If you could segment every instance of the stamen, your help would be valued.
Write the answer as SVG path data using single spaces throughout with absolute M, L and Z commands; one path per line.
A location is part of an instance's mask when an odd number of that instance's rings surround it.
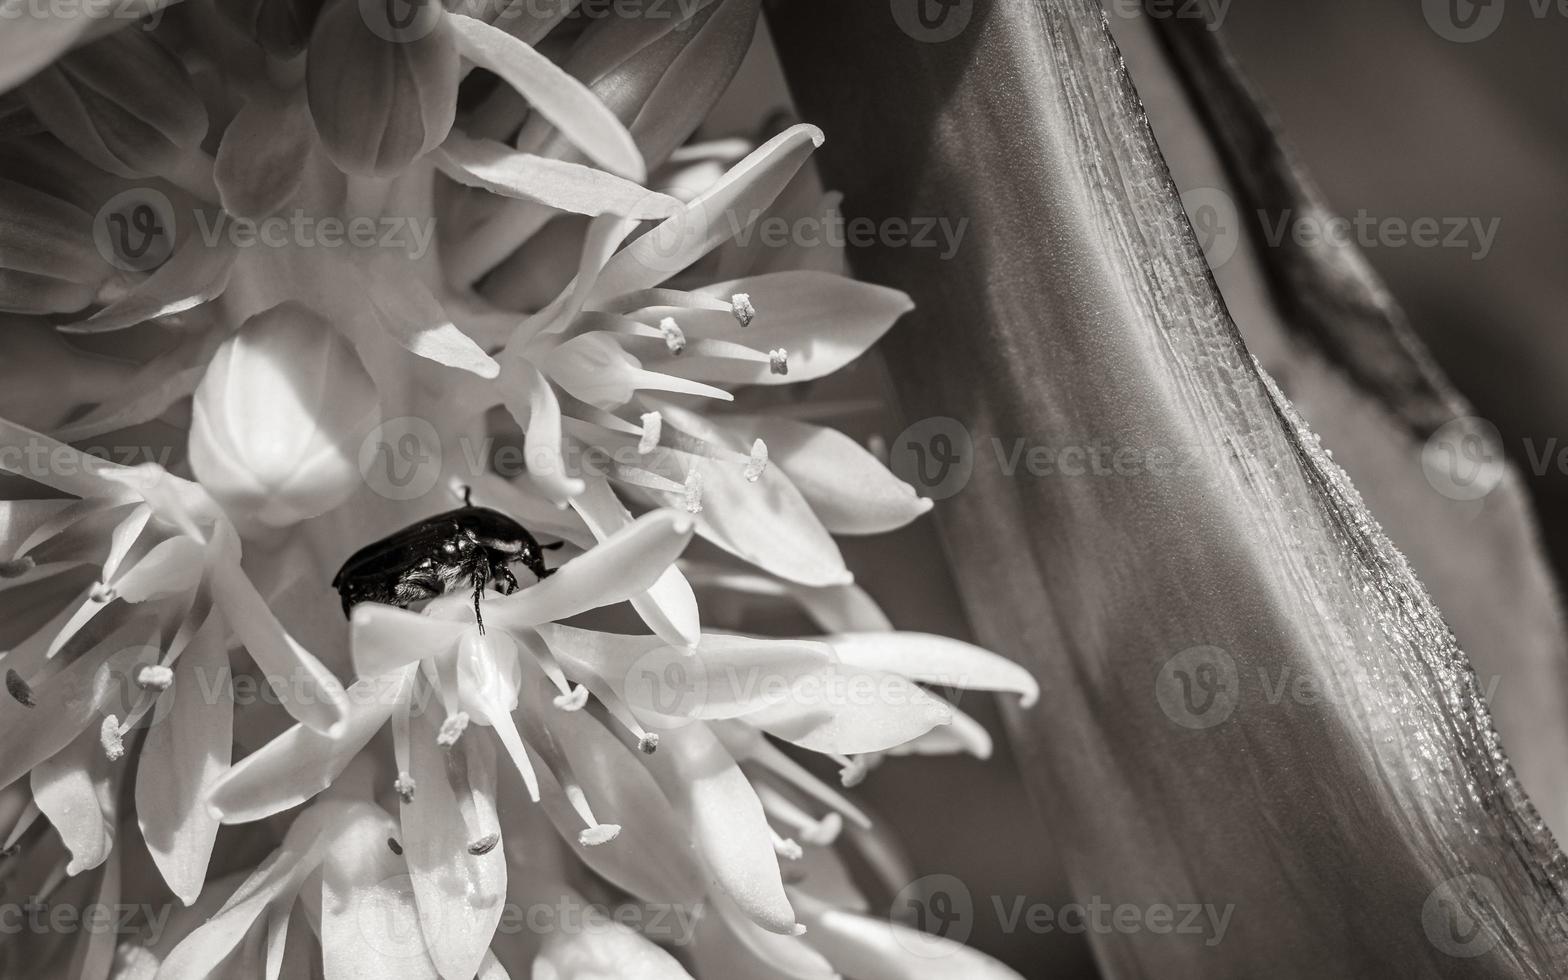
M 660 739 L 658 733 L 645 733 L 639 738 L 638 745 L 639 751 L 647 755 L 651 755 L 657 752 L 660 743 Z
M 686 339 L 683 332 L 673 317 L 665 317 L 658 323 L 658 328 L 664 338 L 667 347 L 671 354 L 677 356 L 683 353 L 686 348 Z
M 684 487 L 684 505 L 688 513 L 695 514 L 702 512 L 702 490 L 703 482 L 700 470 L 693 469 L 689 472 Z
M 476 856 L 487 854 L 495 848 L 501 839 L 499 833 L 491 832 L 469 844 L 467 849 L 469 854 Z
M 393 854 L 401 856 L 404 852 L 402 847 L 396 839 L 388 836 L 386 843 Z
M 142 666 L 138 671 L 135 678 L 136 684 L 144 690 L 162 692 L 168 690 L 174 679 L 173 672 L 169 667 L 157 664 L 150 664 Z
M 843 831 L 843 818 L 837 812 L 830 812 L 813 826 L 801 827 L 801 837 L 809 844 L 822 847 L 831 846 L 837 839 Z
M 410 773 L 400 772 L 394 783 L 394 789 L 403 803 L 412 803 L 417 785 Z
M 770 833 L 772 837 L 774 850 L 778 856 L 788 861 L 800 861 L 804 856 L 804 849 L 795 841 L 781 836 L 770 828 Z
M 12 578 L 21 576 L 34 568 L 36 564 L 34 559 L 30 556 L 22 556 L 11 561 L 5 562 L 0 562 L 0 578 Z
M 7 669 L 5 676 L 5 682 L 8 693 L 18 702 L 27 708 L 35 707 L 37 703 L 30 686 L 14 669 Z
M 641 414 L 642 431 L 637 450 L 640 455 L 646 455 L 650 453 L 658 446 L 662 433 L 662 416 L 660 412 L 655 411 Z
M 759 438 L 754 441 L 751 451 L 750 458 L 744 470 L 744 476 L 747 481 L 753 483 L 758 482 L 765 471 L 769 461 L 768 449 L 764 441 Z
M 841 766 L 840 776 L 842 785 L 846 788 L 852 788 L 863 782 L 869 770 L 868 765 L 863 759 L 839 755 L 830 756 Z
M 100 728 L 100 742 L 109 761 L 113 762 L 117 761 L 124 755 L 125 749 L 123 741 L 123 734 L 118 717 L 113 714 L 106 716 Z
M 470 721 L 469 715 L 462 710 L 448 716 L 441 724 L 437 737 L 437 743 L 446 748 L 451 748 L 463 734 L 468 726 Z
M 742 328 L 749 327 L 757 315 L 749 293 L 736 293 L 732 298 L 732 312 Z
M 553 704 L 558 708 L 564 711 L 579 711 L 586 705 L 589 694 L 587 688 L 581 685 L 574 685 L 570 693 L 559 695 L 553 698 Z
M 774 375 L 788 375 L 788 351 L 783 348 L 777 348 L 769 351 L 770 370 Z
M 89 594 L 89 598 L 94 602 L 105 603 L 112 601 L 116 597 L 116 593 L 112 586 L 100 582 L 95 584 Z
M 587 847 L 602 845 L 615 839 L 621 831 L 621 826 L 614 824 L 600 824 L 585 829 L 579 833 L 578 840 L 581 845 Z

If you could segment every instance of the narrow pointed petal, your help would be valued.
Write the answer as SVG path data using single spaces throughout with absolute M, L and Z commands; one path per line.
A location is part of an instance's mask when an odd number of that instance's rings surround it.
M 357 804 L 343 816 L 344 825 L 324 854 L 322 866 L 321 939 L 325 980 L 438 980 L 439 975 L 423 943 L 410 877 L 405 863 L 386 843 L 397 836 L 399 824 L 379 808 L 368 804 Z
M 667 793 L 690 822 L 691 837 L 714 881 L 753 922 L 770 932 L 793 936 L 798 925 L 784 888 L 765 813 L 746 775 L 704 724 L 694 724 L 669 733 L 658 752 L 649 758 L 649 766 Z
M 353 610 L 351 622 L 353 656 L 356 671 L 362 678 L 377 676 L 438 655 L 454 648 L 467 626 L 378 603 L 362 603 Z
M 346 722 L 347 704 L 342 683 L 283 628 L 238 563 L 237 557 L 232 552 L 220 555 L 208 566 L 214 600 L 229 626 L 268 678 L 286 710 L 295 718 L 317 731 L 328 734 L 338 734 Z
M 1008 692 L 1020 695 L 1020 707 L 1032 707 L 1039 699 L 1039 684 L 1024 667 L 970 643 L 932 634 L 900 631 L 883 633 L 850 633 L 827 636 L 823 639 L 847 666 L 899 674 L 913 680 L 945 688 Z
M 559 980 L 691 980 L 690 976 L 671 955 L 628 926 L 611 919 L 590 906 L 582 896 L 563 885 L 559 899 L 571 907 L 583 909 L 583 920 L 579 928 L 554 930 L 546 937 L 534 966 L 535 978 Z M 687 909 L 686 914 L 695 914 L 695 910 Z
M 758 214 L 767 208 L 824 138 L 816 127 L 801 124 L 784 131 L 746 157 L 712 187 L 689 202 L 683 210 L 643 235 L 611 260 L 595 283 L 590 302 L 609 300 L 630 292 L 651 288 L 698 259 L 737 232 L 732 216 Z
M 695 594 L 678 567 L 672 566 L 663 572 L 648 591 L 629 600 L 650 629 L 667 642 L 677 646 L 691 646 L 697 643 L 701 633 L 700 617 Z M 586 481 L 586 489 L 571 503 L 600 541 L 633 522 L 633 518 L 603 479 L 595 477 Z
M 370 300 L 369 309 L 390 336 L 411 353 L 485 379 L 493 379 L 499 376 L 500 367 L 477 343 L 458 328 L 429 289 L 412 274 L 412 270 L 401 268 L 402 260 L 389 256 L 378 265 L 380 274 L 366 284 L 365 296 Z
M 135 790 L 137 818 L 148 850 L 171 891 L 187 906 L 192 905 L 203 886 L 220 822 L 206 804 L 207 793 L 231 761 L 233 695 L 227 653 L 219 617 L 209 616 L 176 661 L 173 687 L 161 696 L 173 704 L 154 709 L 154 722 L 143 742 Z
M 929 511 L 933 502 L 917 495 L 914 488 L 897 477 L 862 445 L 838 430 L 774 416 L 744 416 L 725 419 L 725 428 L 737 435 L 763 439 L 768 449 L 769 463 L 782 469 L 831 533 L 850 535 L 880 534 L 902 527 Z M 795 351 L 791 350 L 791 371 L 794 375 Z
M 522 94 L 534 110 L 555 125 L 568 140 L 599 164 L 619 175 L 639 183 L 646 178 L 646 166 L 629 131 L 587 87 L 528 45 L 501 30 L 479 20 L 459 14 L 449 16 L 461 55 L 496 74 Z
M 481 855 L 472 854 L 447 771 L 449 753 L 456 753 L 453 763 L 462 766 L 463 741 L 483 737 L 477 730 L 466 733 L 451 750 L 438 745 L 433 709 L 412 716 L 410 733 L 411 769 L 418 786 L 411 799 L 400 803 L 401 844 L 411 880 L 421 929 L 431 959 L 444 980 L 466 980 L 477 973 L 502 914 L 506 890 L 507 868 L 501 847 Z
M 104 862 L 113 846 L 115 804 L 112 798 L 113 784 L 110 778 L 110 765 L 99 742 L 98 732 L 90 729 L 84 731 L 61 751 L 32 769 L 30 784 L 33 800 L 61 837 L 71 855 L 66 871 L 72 876 L 96 867 Z
M 689 516 L 669 509 L 647 513 L 578 558 L 560 567 L 546 580 L 512 595 L 491 600 L 485 607 L 486 619 L 501 628 L 513 629 L 561 620 L 585 611 L 620 602 L 647 591 L 687 546 L 694 529 Z
M 545 496 L 559 506 L 583 491 L 583 481 L 568 474 L 562 451 L 561 409 L 553 387 L 533 364 L 521 358 L 507 359 L 508 375 L 502 382 L 504 404 L 525 432 L 526 476 Z
M 183 939 L 164 960 L 158 975 L 159 980 L 208 980 L 235 949 L 241 945 L 257 922 L 265 924 L 270 909 L 287 909 L 310 874 L 319 866 L 322 853 L 329 844 L 330 819 L 342 816 L 339 808 L 316 807 L 305 812 L 291 825 L 281 845 L 250 874 L 217 913 Z
M 132 619 L 101 640 L 87 652 L 48 678 L 47 682 L 32 685 L 33 707 L 25 706 L 12 697 L 0 697 L 0 742 L 6 749 L 0 756 L 0 789 L 11 784 L 44 761 L 74 742 L 81 733 L 96 729 L 106 705 L 119 693 L 117 684 L 142 664 L 153 662 L 157 648 L 147 643 L 152 631 L 147 623 Z
M 799 746 L 827 754 L 852 755 L 884 751 L 907 742 L 951 721 L 946 704 L 898 674 L 862 668 L 851 664 L 835 664 L 795 680 L 777 703 L 747 715 L 746 722 Z
M 860 980 L 1022 980 L 1021 976 L 987 955 L 957 942 L 895 923 L 833 908 L 798 892 L 796 899 L 807 927 L 806 942 L 826 956 L 837 969 Z
M 580 164 L 520 152 L 494 140 L 475 139 L 454 131 L 434 153 L 437 166 L 449 177 L 466 186 L 479 187 L 507 197 L 534 201 L 558 210 L 593 216 L 611 214 L 640 219 L 662 219 L 676 213 L 682 205 L 677 199 L 650 190 L 624 178 Z
M 175 250 L 168 260 L 126 294 L 84 320 L 60 325 L 59 329 L 67 333 L 101 333 L 122 330 L 158 318 L 184 312 L 211 301 L 220 295 L 226 287 L 236 258 L 235 251 L 225 238 L 209 245 L 199 233 L 191 233 Z
M 408 700 L 417 668 L 411 665 L 393 674 L 357 680 L 346 694 L 350 706 L 342 731 L 334 736 L 324 735 L 302 724 L 296 724 L 224 772 L 217 780 L 208 796 L 208 804 L 224 823 L 243 823 L 258 820 L 301 804 L 329 787 L 339 774 L 390 718 L 395 706 Z

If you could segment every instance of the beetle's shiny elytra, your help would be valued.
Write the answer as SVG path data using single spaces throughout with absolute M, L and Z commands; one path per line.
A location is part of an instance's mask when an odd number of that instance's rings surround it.
M 496 510 L 466 504 L 460 508 L 428 518 L 358 550 L 344 563 L 331 584 L 339 592 L 345 616 L 361 602 L 374 602 L 405 608 L 414 602 L 432 598 L 459 587 L 472 588 L 476 618 L 481 632 L 480 599 L 486 586 L 494 581 L 499 592 L 510 595 L 520 587 L 509 566 L 520 563 L 541 580 L 554 571 L 544 566 L 543 548 L 521 524 Z

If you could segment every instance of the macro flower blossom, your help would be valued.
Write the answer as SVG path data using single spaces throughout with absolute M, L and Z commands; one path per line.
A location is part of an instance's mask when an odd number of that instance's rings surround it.
M 892 842 L 852 793 L 887 756 L 991 752 L 987 730 L 954 702 L 966 690 L 1039 698 L 1026 670 L 961 640 L 894 629 L 834 540 L 897 530 L 932 507 L 865 445 L 828 424 L 841 406 L 815 403 L 813 385 L 856 362 L 912 308 L 903 292 L 854 280 L 839 257 L 800 247 L 759 258 L 742 245 L 758 220 L 832 210 L 809 159 L 826 134 L 805 123 L 714 139 L 700 131 L 753 45 L 759 6 L 752 0 L 706 0 L 670 16 L 574 17 L 572 3 L 392 10 L 370 3 L 196 2 L 158 11 L 144 29 L 28 29 L 0 47 L 40 46 L 13 72 L 0 140 L 0 309 L 7 311 L 0 469 L 13 476 L 0 509 L 1 698 L 0 872 L 41 898 L 87 889 L 105 903 L 152 892 L 179 903 L 164 929 L 74 943 L 34 938 L 36 956 L 86 977 L 214 977 L 883 977 L 1015 975 L 985 955 L 889 921 L 868 892 L 903 888 Z M 486 557 L 471 593 L 453 587 L 455 555 L 508 542 L 431 538 L 432 517 L 460 505 L 493 513 L 537 536 L 550 564 L 514 589 Z M 432 598 L 400 606 L 338 597 L 333 582 L 367 574 L 420 576 Z M 791 637 L 736 613 L 757 596 L 797 603 L 817 632 Z M 379 541 L 402 541 L 353 568 L 344 559 Z M 523 467 L 503 468 L 496 447 L 520 447 Z

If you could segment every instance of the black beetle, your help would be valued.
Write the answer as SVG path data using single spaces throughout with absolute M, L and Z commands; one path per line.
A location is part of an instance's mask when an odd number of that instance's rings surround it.
M 360 602 L 374 602 L 405 608 L 411 603 L 441 595 L 459 585 L 472 586 L 478 630 L 484 632 L 479 603 L 485 586 L 494 580 L 500 593 L 510 595 L 520 587 L 508 565 L 520 562 L 541 580 L 554 572 L 544 565 L 542 551 L 560 547 L 560 542 L 542 547 L 524 526 L 496 510 L 472 505 L 466 492 L 464 506 L 418 522 L 355 552 L 337 573 L 331 585 L 339 592 L 346 617 Z

